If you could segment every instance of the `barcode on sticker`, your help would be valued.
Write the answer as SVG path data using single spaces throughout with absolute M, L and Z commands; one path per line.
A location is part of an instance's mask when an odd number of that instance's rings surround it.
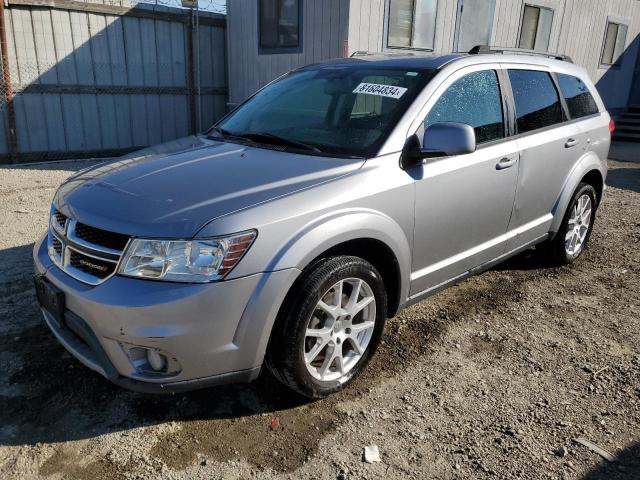
M 354 89 L 353 93 L 360 93 L 379 96 L 394 98 L 399 99 L 407 90 L 407 88 L 400 87 L 387 85 L 368 83 L 361 83 Z

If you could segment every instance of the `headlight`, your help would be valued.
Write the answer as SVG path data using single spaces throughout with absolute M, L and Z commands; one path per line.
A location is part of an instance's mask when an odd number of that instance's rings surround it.
M 118 273 L 128 276 L 141 278 L 183 282 L 208 282 L 222 279 L 233 269 L 250 247 L 256 236 L 256 231 L 249 231 L 222 238 L 191 240 L 160 240 L 134 239 L 130 242 L 120 265 Z

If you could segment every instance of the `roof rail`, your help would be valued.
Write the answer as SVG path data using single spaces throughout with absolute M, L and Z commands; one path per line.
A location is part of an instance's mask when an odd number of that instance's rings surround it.
M 468 53 L 472 55 L 485 54 L 496 54 L 498 53 L 503 54 L 507 53 L 542 56 L 572 63 L 574 62 L 569 56 L 561 54 L 525 49 L 509 47 L 492 47 L 485 45 L 477 45 L 471 49 Z
M 389 57 L 398 56 L 398 57 L 411 56 L 416 55 L 412 52 L 381 52 L 359 51 L 354 51 L 350 56 L 350 58 L 362 56 L 368 56 L 381 55 Z

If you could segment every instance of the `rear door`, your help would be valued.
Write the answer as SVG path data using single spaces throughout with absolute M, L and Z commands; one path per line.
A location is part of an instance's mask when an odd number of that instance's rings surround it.
M 575 162 L 585 150 L 587 145 L 586 136 L 575 122 L 569 122 L 554 78 L 549 71 L 535 67 L 516 66 L 508 68 L 507 72 L 510 83 L 516 118 L 516 136 L 520 154 L 518 181 L 514 208 L 509 225 L 509 240 L 508 249 L 513 249 L 537 240 L 548 232 L 553 218 L 552 214 L 565 180 Z
M 414 238 L 411 295 L 416 295 L 436 287 L 504 253 L 506 242 L 506 231 L 513 205 L 518 167 L 518 146 L 508 136 L 506 108 L 501 95 L 500 75 L 491 65 L 465 69 L 454 74 L 444 81 L 425 107 L 425 116 L 415 134 L 422 138 L 425 126 L 440 122 L 456 122 L 473 126 L 477 139 L 477 150 L 471 154 L 427 160 L 423 165 L 417 166 L 408 172 L 415 180 L 416 189 Z

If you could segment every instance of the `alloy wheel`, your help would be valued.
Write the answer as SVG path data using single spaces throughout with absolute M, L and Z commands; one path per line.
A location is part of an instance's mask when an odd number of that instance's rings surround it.
M 371 340 L 374 331 L 376 316 L 376 303 L 372 288 L 367 282 L 359 278 L 347 278 L 336 283 L 321 296 L 308 322 L 303 347 L 305 364 L 311 376 L 321 381 L 345 381 L 348 374 L 362 358 Z
M 567 254 L 573 256 L 577 255 L 582 250 L 590 227 L 592 212 L 592 202 L 589 195 L 584 194 L 576 201 L 572 210 L 571 215 L 568 221 L 567 230 L 565 237 L 565 249 Z

